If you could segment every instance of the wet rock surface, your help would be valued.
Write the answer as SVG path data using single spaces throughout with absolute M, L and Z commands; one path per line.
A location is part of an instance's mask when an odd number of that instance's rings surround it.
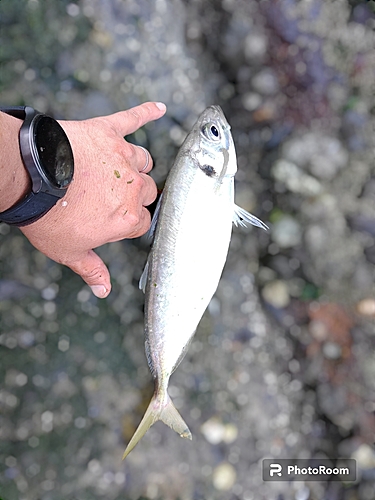
M 238 158 L 236 202 L 271 225 L 270 232 L 235 229 L 223 278 L 183 363 L 172 377 L 170 395 L 194 435 L 187 443 L 160 422 L 152 428 L 123 464 L 120 458 L 150 399 L 152 384 L 143 349 L 143 296 L 137 285 L 149 249 L 139 240 L 113 243 L 97 250 L 110 268 L 114 290 L 104 302 L 96 299 L 76 275 L 38 253 L 16 229 L 0 224 L 0 497 L 4 500 L 117 499 L 370 500 L 374 498 L 375 369 L 374 286 L 375 239 L 374 128 L 374 11 L 372 2 L 271 0 L 180 1 L 82 0 L 77 2 L 1 1 L 1 101 L 5 104 L 29 104 L 58 118 L 77 119 L 114 112 L 152 98 L 167 103 L 168 116 L 136 133 L 131 140 L 150 149 L 156 165 L 152 175 L 161 186 L 185 134 L 205 105 L 220 103 L 232 127 Z M 262 482 L 262 458 L 331 457 L 355 457 L 358 465 L 358 482 Z

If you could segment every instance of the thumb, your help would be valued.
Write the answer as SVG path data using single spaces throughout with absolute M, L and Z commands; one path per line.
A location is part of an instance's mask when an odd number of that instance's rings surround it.
M 102 260 L 93 250 L 89 250 L 81 259 L 67 265 L 81 277 L 90 287 L 94 295 L 100 298 L 104 298 L 108 296 L 111 290 L 110 275 L 106 266 Z

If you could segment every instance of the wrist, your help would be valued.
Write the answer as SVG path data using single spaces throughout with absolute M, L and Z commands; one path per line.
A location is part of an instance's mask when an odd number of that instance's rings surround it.
M 31 189 L 31 180 L 22 162 L 19 145 L 19 131 L 22 124 L 22 120 L 8 115 L 0 111 L 0 145 L 2 151 L 0 161 L 0 212 L 6 210 L 22 199 Z
M 0 111 L 22 120 L 22 124 L 20 128 L 13 123 L 14 127 L 9 123 L 9 128 L 5 127 L 11 142 L 8 154 L 12 160 L 9 168 L 4 162 L 3 167 L 7 172 L 11 183 L 10 196 L 4 193 L 3 205 L 9 205 L 9 197 L 13 201 L 12 205 L 0 213 L 0 221 L 20 227 L 34 223 L 52 209 L 65 194 L 73 178 L 74 168 L 74 160 L 71 145 L 63 129 L 56 120 L 28 106 L 15 106 L 11 107 L 1 107 Z M 21 157 L 21 161 L 24 168 L 20 168 L 19 160 L 17 161 L 15 153 L 15 135 L 19 135 L 19 152 L 17 158 Z M 25 184 L 25 169 L 30 180 Z M 14 201 L 15 194 L 19 199 Z M 9 176 L 13 171 L 13 177 Z M 8 180 L 5 184 L 9 184 Z

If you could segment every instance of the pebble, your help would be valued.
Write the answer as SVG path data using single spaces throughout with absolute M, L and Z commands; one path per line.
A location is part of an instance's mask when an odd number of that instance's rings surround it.
M 301 194 L 305 196 L 316 196 L 322 192 L 322 185 L 317 179 L 305 173 L 295 164 L 285 159 L 279 159 L 274 165 L 272 169 L 272 174 L 276 180 L 285 184 L 289 191 Z
M 53 384 L 52 390 L 55 396 L 62 398 L 69 398 L 73 396 L 77 392 L 77 388 L 73 381 L 69 378 L 67 374 L 61 373 L 58 378 L 57 382 Z
M 296 492 L 295 496 L 295 500 L 308 500 L 310 496 L 310 490 L 307 486 L 303 486 Z
M 321 179 L 328 180 L 332 179 L 340 169 L 346 165 L 348 160 L 348 153 L 338 139 L 334 137 L 322 136 L 321 132 L 309 132 L 300 137 L 293 137 L 290 141 L 286 142 L 282 150 L 282 156 L 291 162 L 303 168 L 307 168 L 315 176 Z
M 262 295 L 265 301 L 279 310 L 288 306 L 290 302 L 290 297 L 287 284 L 281 280 L 275 280 L 266 284 L 262 290 Z
M 302 230 L 300 224 L 293 217 L 288 215 L 284 215 L 273 224 L 272 233 L 272 238 L 275 243 L 281 248 L 287 248 L 296 246 L 301 243 L 302 235 Z
M 262 103 L 262 98 L 258 93 L 252 92 L 248 92 L 243 95 L 242 100 L 243 105 L 245 109 L 249 111 L 253 111 L 259 107 Z
M 323 351 L 324 356 L 328 359 L 330 359 L 335 360 L 340 358 L 342 353 L 342 349 L 341 348 L 337 343 L 331 342 L 325 342 L 322 349 Z
M 318 224 L 310 224 L 305 231 L 305 235 L 306 247 L 312 251 L 318 253 L 319 255 L 322 253 L 322 249 L 325 249 L 328 236 L 328 231 L 323 227 Z
M 204 423 L 201 427 L 201 431 L 204 436 L 209 443 L 213 444 L 217 444 L 222 441 L 225 430 L 223 423 L 217 418 L 213 417 Z
M 317 320 L 312 320 L 309 324 L 308 328 L 309 332 L 318 342 L 322 342 L 327 339 L 329 332 L 325 323 L 321 321 Z
M 212 480 L 215 488 L 220 491 L 226 491 L 230 490 L 235 483 L 237 475 L 235 469 L 230 463 L 224 462 L 216 467 L 213 472 Z
M 366 298 L 358 302 L 356 306 L 356 311 L 361 315 L 366 316 L 375 317 L 375 299 L 370 298 Z
M 357 466 L 362 469 L 370 469 L 375 468 L 375 453 L 371 446 L 367 444 L 361 444 L 358 449 L 353 452 L 351 457 L 357 461 Z
M 252 78 L 252 85 L 255 91 L 261 94 L 266 95 L 272 95 L 276 94 L 279 88 L 279 84 L 276 76 L 274 72 L 270 69 L 267 68 L 262 70 L 258 73 Z
M 244 43 L 244 50 L 245 58 L 250 62 L 258 61 L 263 59 L 266 54 L 267 50 L 267 37 L 261 35 L 256 33 L 251 33 L 246 36 Z
M 201 431 L 204 436 L 209 443 L 215 445 L 224 442 L 228 444 L 234 442 L 236 439 L 238 434 L 238 430 L 236 426 L 230 423 L 224 424 L 218 417 L 213 417 L 206 421 L 201 427 Z
M 25 374 L 19 371 L 14 369 L 9 369 L 11 370 L 7 370 L 5 377 L 5 385 L 9 387 L 21 387 L 27 384 L 28 378 Z
M 238 436 L 238 428 L 234 424 L 228 423 L 225 427 L 225 433 L 224 431 L 223 441 L 227 444 L 233 443 L 237 438 Z

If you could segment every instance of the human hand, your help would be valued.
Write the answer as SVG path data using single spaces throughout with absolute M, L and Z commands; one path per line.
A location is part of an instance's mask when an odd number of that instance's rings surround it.
M 69 139 L 73 150 L 75 165 L 74 178 L 65 195 L 47 214 L 37 221 L 20 229 L 33 245 L 50 258 L 69 267 L 80 276 L 89 285 L 96 296 L 104 299 L 110 292 L 111 288 L 109 271 L 103 262 L 93 249 L 106 243 L 140 236 L 146 232 L 150 225 L 150 212 L 145 208 L 155 200 L 157 191 L 153 179 L 147 175 L 153 165 L 151 157 L 146 150 L 125 141 L 123 137 L 132 133 L 145 124 L 164 115 L 166 109 L 163 104 L 148 102 L 125 111 L 102 117 L 81 121 L 60 121 Z

